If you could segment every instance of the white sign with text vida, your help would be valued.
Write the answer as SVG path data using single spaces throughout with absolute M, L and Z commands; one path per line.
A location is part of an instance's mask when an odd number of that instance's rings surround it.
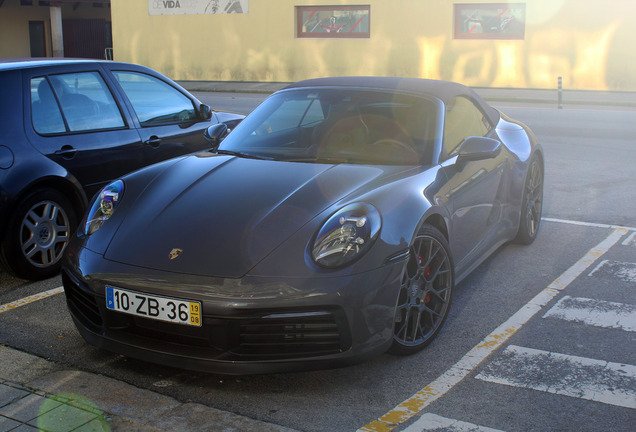
M 249 0 L 148 0 L 149 15 L 185 15 L 208 14 L 219 14 L 242 13 L 247 13 Z

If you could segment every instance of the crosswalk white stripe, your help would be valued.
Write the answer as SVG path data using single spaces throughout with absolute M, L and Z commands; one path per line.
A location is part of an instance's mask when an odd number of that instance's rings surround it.
M 609 260 L 602 260 L 588 276 L 593 276 L 598 273 L 604 273 L 627 282 L 636 283 L 636 263 L 630 262 L 624 262 Z
M 511 345 L 504 350 L 500 357 L 489 364 L 476 378 L 484 381 L 511 386 L 532 389 L 549 393 L 584 399 L 621 407 L 636 408 L 636 366 L 616 363 L 527 348 Z
M 503 432 L 501 430 L 476 425 L 458 420 L 450 419 L 431 413 L 426 413 L 414 423 L 402 431 L 405 432 L 413 432 L 436 431 L 442 430 L 450 432 Z
M 597 327 L 616 329 L 633 332 L 636 332 L 636 305 L 627 304 L 584 298 L 574 298 L 569 296 L 565 296 L 554 306 L 549 311 L 544 314 L 543 318 L 555 318 L 573 322 L 579 322 Z

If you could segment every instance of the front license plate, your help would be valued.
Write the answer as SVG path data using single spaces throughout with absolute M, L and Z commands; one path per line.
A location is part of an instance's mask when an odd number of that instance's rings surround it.
M 197 326 L 201 326 L 201 306 L 200 302 L 150 295 L 121 289 L 109 286 L 106 286 L 106 304 L 108 309 L 143 317 L 185 325 Z

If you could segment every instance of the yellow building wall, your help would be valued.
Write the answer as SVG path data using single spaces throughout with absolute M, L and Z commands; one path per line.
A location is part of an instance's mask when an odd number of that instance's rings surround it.
M 636 0 L 526 0 L 525 39 L 520 41 L 458 40 L 453 37 L 453 0 L 369 0 L 365 2 L 336 0 L 249 0 L 249 13 L 224 15 L 149 15 L 147 0 L 111 0 L 115 59 L 147 65 L 179 80 L 266 81 L 284 82 L 316 77 L 344 75 L 389 75 L 453 80 L 472 86 L 505 87 L 554 88 L 560 75 L 565 88 L 596 90 L 636 90 L 636 39 L 631 23 L 636 15 Z M 353 5 L 370 4 L 370 39 L 296 39 L 295 5 Z M 463 0 L 459 3 L 489 3 L 486 1 Z
M 19 0 L 5 0 L 0 10 L 0 58 L 7 58 L 30 57 L 29 28 L 28 21 L 44 21 L 46 34 L 50 32 L 50 16 L 48 7 L 30 7 L 20 6 Z M 51 51 L 50 46 L 50 41 L 48 41 L 47 53 Z

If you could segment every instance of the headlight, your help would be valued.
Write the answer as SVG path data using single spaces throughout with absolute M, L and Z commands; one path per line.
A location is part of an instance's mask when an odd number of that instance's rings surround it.
M 85 235 L 90 235 L 97 231 L 112 215 L 121 200 L 124 189 L 124 184 L 122 180 L 117 180 L 104 188 L 94 202 L 87 216 L 86 223 L 84 229 Z
M 315 262 L 324 267 L 335 268 L 344 266 L 354 261 L 362 256 L 369 250 L 379 233 L 381 225 L 381 218 L 379 212 L 374 206 L 364 203 L 355 203 L 344 207 L 330 217 L 323 225 L 316 237 L 311 252 Z

